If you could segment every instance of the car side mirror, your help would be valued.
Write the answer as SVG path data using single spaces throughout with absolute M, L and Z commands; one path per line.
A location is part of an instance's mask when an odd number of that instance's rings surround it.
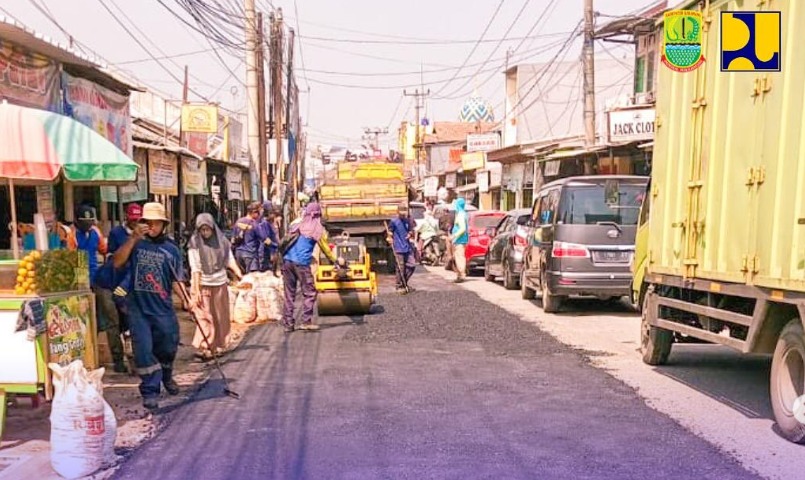
M 522 225 L 527 227 L 532 228 L 534 227 L 534 223 L 532 219 L 527 219 Z
M 498 230 L 494 227 L 488 227 L 485 232 L 486 235 L 490 237 L 494 237 L 496 235 L 497 231 Z

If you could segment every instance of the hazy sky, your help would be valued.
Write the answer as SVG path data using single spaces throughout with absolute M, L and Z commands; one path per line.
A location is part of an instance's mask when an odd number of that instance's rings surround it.
M 431 95 L 427 102 L 428 117 L 433 121 L 455 121 L 461 104 L 475 89 L 497 107 L 503 103 L 503 68 L 506 48 L 512 49 L 511 63 L 534 63 L 549 59 L 558 48 L 549 46 L 563 40 L 582 18 L 583 0 L 438 0 L 382 1 L 378 0 L 257 0 L 258 8 L 267 13 L 272 6 L 282 9 L 286 24 L 297 29 L 298 40 L 295 55 L 298 83 L 303 90 L 301 111 L 312 143 L 360 145 L 364 127 L 390 128 L 384 143 L 394 145 L 396 128 L 403 118 L 414 120 L 413 98 L 403 96 L 403 89 L 413 90 L 421 82 L 419 70 Z M 66 44 L 67 32 L 104 59 L 135 76 L 140 82 L 179 99 L 182 85 L 171 77 L 181 78 L 184 64 L 189 65 L 193 90 L 232 109 L 245 108 L 243 53 L 219 49 L 219 55 L 237 77 L 233 77 L 210 50 L 208 40 L 182 23 L 157 0 L 3 0 L 0 9 L 31 28 Z M 603 15 L 597 19 L 598 24 L 655 2 L 651 0 L 595 0 L 595 10 Z M 156 58 L 208 50 L 156 63 L 103 7 L 109 7 Z M 597 41 L 597 53 L 625 58 L 630 49 L 609 44 L 607 53 Z M 179 8 L 180 0 L 160 0 L 192 24 L 193 20 Z M 219 3 L 232 10 L 243 0 L 202 0 L 208 4 Z M 60 27 L 34 7 L 45 5 Z M 576 58 L 580 40 L 568 59 Z M 475 45 L 488 25 L 484 41 Z M 500 118 L 503 110 L 496 108 L 495 115 Z

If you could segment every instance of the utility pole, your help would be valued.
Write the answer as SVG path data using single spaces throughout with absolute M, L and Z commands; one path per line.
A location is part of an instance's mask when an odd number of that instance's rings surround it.
M 265 50 L 264 33 L 263 14 L 261 12 L 257 14 L 257 33 L 256 38 L 257 60 L 257 74 L 258 98 L 257 107 L 259 154 L 259 171 L 261 190 L 261 201 L 265 201 L 269 199 L 269 183 L 267 153 L 266 110 L 265 85 Z
M 285 129 L 288 142 L 289 170 L 286 175 L 287 186 L 283 217 L 290 220 L 290 214 L 297 211 L 298 198 L 296 192 L 298 188 L 297 184 L 298 172 L 296 164 L 296 154 L 292 159 L 290 149 L 292 133 L 291 124 L 292 120 L 291 115 L 292 110 L 291 106 L 292 98 L 293 76 L 293 57 L 295 32 L 293 28 L 289 30 L 287 72 L 286 83 L 286 94 Z
M 594 19 L 593 0 L 584 0 L 584 33 L 583 56 L 583 81 L 585 137 L 585 147 L 592 147 L 596 142 L 595 98 L 594 63 Z M 584 160 L 584 166 L 585 174 L 592 174 L 593 166 L 591 160 Z
M 184 193 L 184 185 L 182 185 L 183 181 L 180 175 L 179 206 L 179 214 L 180 222 L 184 222 L 187 224 L 192 215 L 191 207 L 187 201 L 187 197 Z M 189 80 L 189 69 L 187 65 L 184 66 L 184 76 L 182 96 L 182 109 L 188 102 Z M 179 139 L 179 144 L 180 148 L 186 148 L 186 137 L 183 126 L 180 120 Z M 180 163 L 179 168 L 181 169 L 182 156 L 180 154 L 179 158 Z M 168 202 L 168 206 L 172 207 L 171 202 Z
M 388 134 L 388 128 L 374 128 L 364 127 L 365 139 L 370 140 L 372 146 L 374 150 L 380 150 L 379 145 L 379 136 Z
M 247 94 L 247 124 L 248 146 L 250 154 L 252 168 L 258 167 L 260 174 L 261 182 L 263 182 L 265 165 L 260 156 L 260 136 L 259 131 L 260 127 L 259 104 L 259 76 L 258 72 L 259 60 L 259 54 L 257 41 L 258 37 L 255 4 L 255 0 L 245 0 L 244 8 L 245 18 L 245 23 L 244 27 L 246 40 Z M 262 196 L 266 197 L 267 183 L 262 183 L 261 188 Z
M 283 109 L 282 76 L 283 54 L 282 48 L 283 40 L 283 30 L 282 9 L 277 9 L 276 15 L 272 15 L 270 66 L 272 73 L 271 90 L 273 101 L 273 119 L 274 125 L 273 130 L 275 142 L 275 157 L 276 161 L 274 174 L 274 195 L 278 202 L 283 201 L 282 184 L 285 169 L 283 157 L 282 127 L 283 121 Z
M 421 134 L 421 110 L 424 106 L 424 99 L 430 95 L 430 90 L 424 91 L 416 89 L 414 93 L 409 93 L 404 89 L 404 96 L 410 96 L 415 97 L 416 127 L 415 142 L 415 177 L 418 184 L 421 180 L 420 169 L 421 145 L 423 136 Z

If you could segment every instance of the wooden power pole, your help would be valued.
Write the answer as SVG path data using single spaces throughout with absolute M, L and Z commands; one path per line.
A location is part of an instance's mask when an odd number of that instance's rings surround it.
M 277 9 L 276 15 L 272 16 L 270 64 L 271 68 L 271 88 L 273 107 L 273 118 L 274 126 L 273 130 L 275 142 L 275 154 L 274 197 L 278 203 L 283 200 L 282 190 L 285 168 L 283 158 L 283 144 L 282 140 L 283 110 L 282 76 L 283 54 L 282 48 L 283 40 L 283 28 L 282 9 Z
M 583 60 L 583 84 L 584 106 L 585 146 L 589 147 L 593 146 L 596 142 L 595 95 L 594 62 L 594 19 L 593 0 L 584 0 L 584 29 Z M 592 174 L 592 164 L 589 160 L 585 160 L 584 164 L 585 174 Z
M 258 123 L 259 153 L 259 170 L 261 190 L 261 201 L 265 201 L 269 199 L 269 184 L 267 154 L 266 109 L 265 86 L 265 72 L 264 68 L 265 60 L 265 47 L 264 36 L 263 13 L 257 13 L 257 34 L 256 38 L 257 54 L 257 85 L 258 89 L 257 116 Z

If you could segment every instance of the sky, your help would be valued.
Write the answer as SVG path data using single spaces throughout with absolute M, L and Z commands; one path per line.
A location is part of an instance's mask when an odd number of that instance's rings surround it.
M 424 112 L 431 121 L 456 121 L 462 103 L 476 92 L 494 106 L 497 119 L 502 118 L 503 73 L 507 48 L 511 50 L 509 64 L 536 63 L 550 59 L 563 41 L 582 19 L 583 0 L 312 0 L 256 0 L 258 10 L 268 13 L 280 8 L 286 25 L 296 30 L 297 38 L 294 60 L 301 101 L 300 110 L 311 147 L 318 144 L 356 146 L 366 143 L 362 138 L 365 128 L 388 128 L 389 134 L 381 138 L 380 143 L 395 149 L 397 128 L 402 120 L 415 121 L 414 99 L 402 92 L 429 91 Z M 191 100 L 209 99 L 233 110 L 246 110 L 244 52 L 219 47 L 212 53 L 210 40 L 180 21 L 171 10 L 194 26 L 194 21 L 179 5 L 199 0 L 4 0 L 0 6 L 0 12 L 65 45 L 71 36 L 77 45 L 170 98 L 181 98 L 181 81 L 185 64 L 190 70 Z M 595 0 L 598 26 L 618 16 L 646 7 L 654 0 Z M 631 48 L 596 42 L 596 54 L 631 60 Z M 201 0 L 208 4 L 220 4 L 233 11 L 244 0 Z M 577 58 L 581 42 L 578 38 L 568 59 Z M 121 25 L 139 39 L 139 44 Z

